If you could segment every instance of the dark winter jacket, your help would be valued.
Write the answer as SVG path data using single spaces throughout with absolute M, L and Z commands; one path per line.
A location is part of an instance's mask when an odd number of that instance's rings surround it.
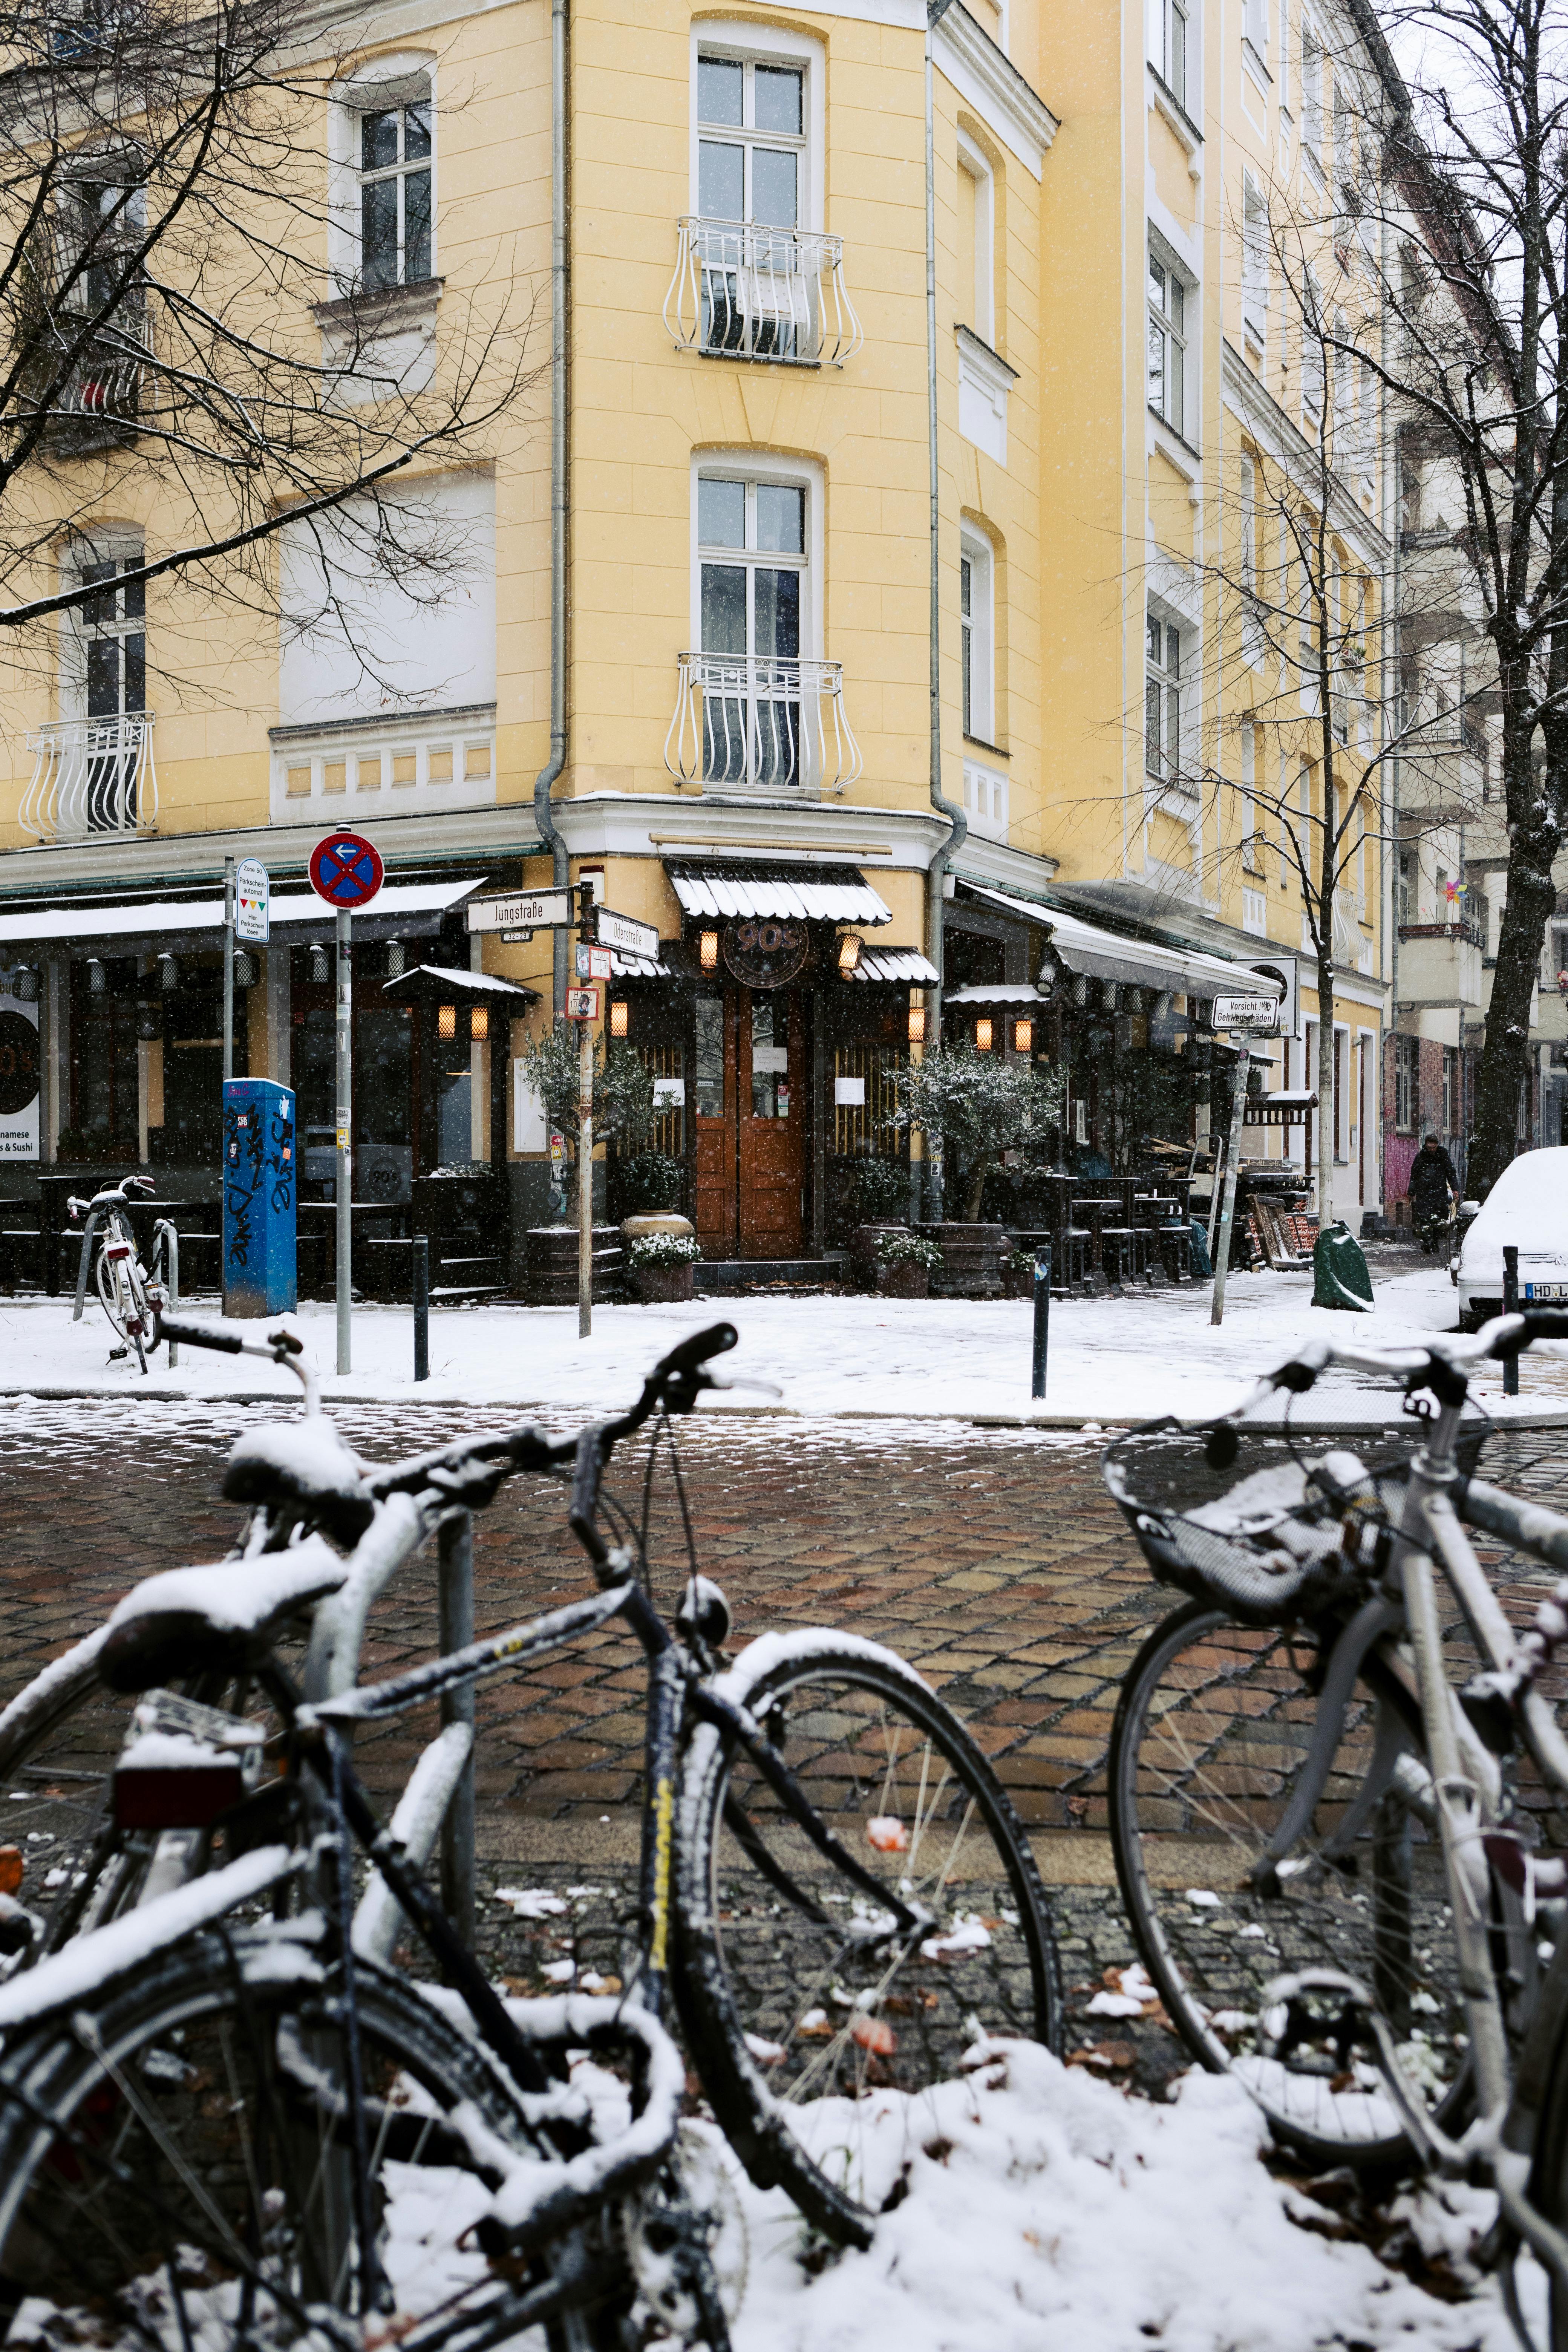
M 1418 1216 L 1441 1214 L 1446 1211 L 1450 1193 L 1457 1194 L 1458 1191 L 1457 1175 L 1451 1160 L 1446 1150 L 1440 1146 L 1435 1152 L 1423 1149 L 1416 1153 L 1410 1171 L 1408 1195 L 1413 1212 Z

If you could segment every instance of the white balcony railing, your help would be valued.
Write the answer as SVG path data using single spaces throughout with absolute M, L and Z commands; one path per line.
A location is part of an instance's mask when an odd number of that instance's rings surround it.
M 840 791 L 858 780 L 864 761 L 844 709 L 842 665 L 821 660 L 736 656 L 685 652 L 679 656 L 678 693 L 663 754 L 668 771 L 682 782 L 763 790 Z
M 113 717 L 50 722 L 29 733 L 26 742 L 37 762 L 17 816 L 20 828 L 42 842 L 56 842 L 101 835 L 133 835 L 153 825 L 157 815 L 158 799 L 153 745 L 154 713 L 138 712 Z
M 844 283 L 842 239 L 833 235 L 686 216 L 678 221 L 679 242 L 676 268 L 664 303 L 663 317 L 676 344 L 705 354 L 841 366 L 861 348 L 864 334 Z

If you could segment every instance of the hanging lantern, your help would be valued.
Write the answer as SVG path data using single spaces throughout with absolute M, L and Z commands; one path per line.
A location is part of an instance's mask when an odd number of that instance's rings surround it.
M 705 929 L 701 932 L 700 941 L 700 964 L 702 972 L 709 973 L 717 971 L 719 960 L 720 936 L 717 930 Z
M 105 965 L 100 958 L 92 957 L 87 960 L 88 984 L 89 995 L 105 995 L 108 991 L 108 979 Z
M 991 1018 L 982 1016 L 975 1021 L 974 1041 L 977 1051 L 989 1052 L 993 1049 L 994 1034 L 994 1024 Z
M 489 1038 L 489 1005 L 482 1003 L 471 1006 L 469 1017 L 471 1041 L 478 1043 L 487 1043 Z
M 405 944 L 399 940 L 395 939 L 387 942 L 386 952 L 386 975 L 389 980 L 396 980 L 404 977 L 406 967 Z
M 837 969 L 840 979 L 847 979 L 852 976 L 860 964 L 864 943 L 859 936 L 851 932 L 840 936 L 837 947 Z
M 155 1003 L 142 1003 L 137 1008 L 136 1034 L 140 1041 L 152 1042 L 162 1037 L 163 1025 L 162 1013 Z
M 908 1012 L 908 1038 L 910 1043 L 923 1045 L 926 1036 L 927 1014 L 924 1004 L 911 1004 Z
M 19 965 L 14 969 L 11 978 L 12 993 L 16 1000 L 29 1004 L 37 1001 L 38 975 L 34 969 L 26 965 Z
M 329 983 L 331 977 L 329 949 L 325 943 L 312 943 L 309 950 L 309 979 L 311 983 L 321 985 Z
M 456 1005 L 452 1004 L 440 1004 L 437 1013 L 437 1037 L 446 1042 L 455 1040 L 457 1033 Z
M 258 967 L 256 958 L 245 950 L 236 950 L 234 956 L 234 983 L 237 989 L 247 990 L 254 985 L 258 976 Z
M 1087 975 L 1078 973 L 1073 980 L 1071 989 L 1071 1001 L 1076 1009 L 1087 1006 L 1089 984 Z
M 624 998 L 612 1000 L 609 1009 L 609 1031 L 613 1038 L 623 1039 L 627 1036 L 629 1030 L 629 1002 Z
M 1016 1053 L 1026 1055 L 1033 1052 L 1033 1024 L 1030 1018 L 1019 1018 L 1014 1024 L 1014 1048 Z
M 177 960 L 172 953 L 164 952 L 159 955 L 158 965 L 160 988 L 164 993 L 174 992 L 180 986 L 181 971 Z

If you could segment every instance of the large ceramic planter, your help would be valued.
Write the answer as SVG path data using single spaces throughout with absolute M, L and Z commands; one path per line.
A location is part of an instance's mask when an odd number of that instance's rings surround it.
M 923 1224 L 917 1229 L 922 1236 L 935 1242 L 943 1253 L 943 1264 L 934 1276 L 932 1287 L 937 1297 L 995 1298 L 1003 1296 L 1002 1262 L 1009 1245 L 1005 1229 L 1001 1223 L 955 1223 Z
M 876 1271 L 876 1289 L 880 1296 L 902 1298 L 926 1298 L 930 1294 L 931 1268 L 918 1262 L 878 1264 Z
M 849 1239 L 849 1263 L 852 1278 L 863 1287 L 879 1287 L 877 1242 L 882 1234 L 905 1233 L 909 1230 L 905 1224 L 883 1223 L 867 1223 L 854 1228 Z
M 629 1278 L 636 1297 L 641 1303 L 670 1303 L 692 1299 L 694 1293 L 693 1286 L 694 1264 L 689 1261 L 681 1264 L 630 1268 Z

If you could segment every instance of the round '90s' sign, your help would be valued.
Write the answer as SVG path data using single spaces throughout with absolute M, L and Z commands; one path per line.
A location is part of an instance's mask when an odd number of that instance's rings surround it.
M 346 829 L 330 835 L 318 843 L 310 859 L 309 877 L 313 890 L 335 909 L 353 911 L 367 906 L 380 890 L 384 877 L 384 863 L 379 853 L 368 840 Z
M 37 1098 L 39 1091 L 39 1033 L 37 1025 L 21 1013 L 0 1012 L 0 1117 L 11 1117 L 22 1112 Z

